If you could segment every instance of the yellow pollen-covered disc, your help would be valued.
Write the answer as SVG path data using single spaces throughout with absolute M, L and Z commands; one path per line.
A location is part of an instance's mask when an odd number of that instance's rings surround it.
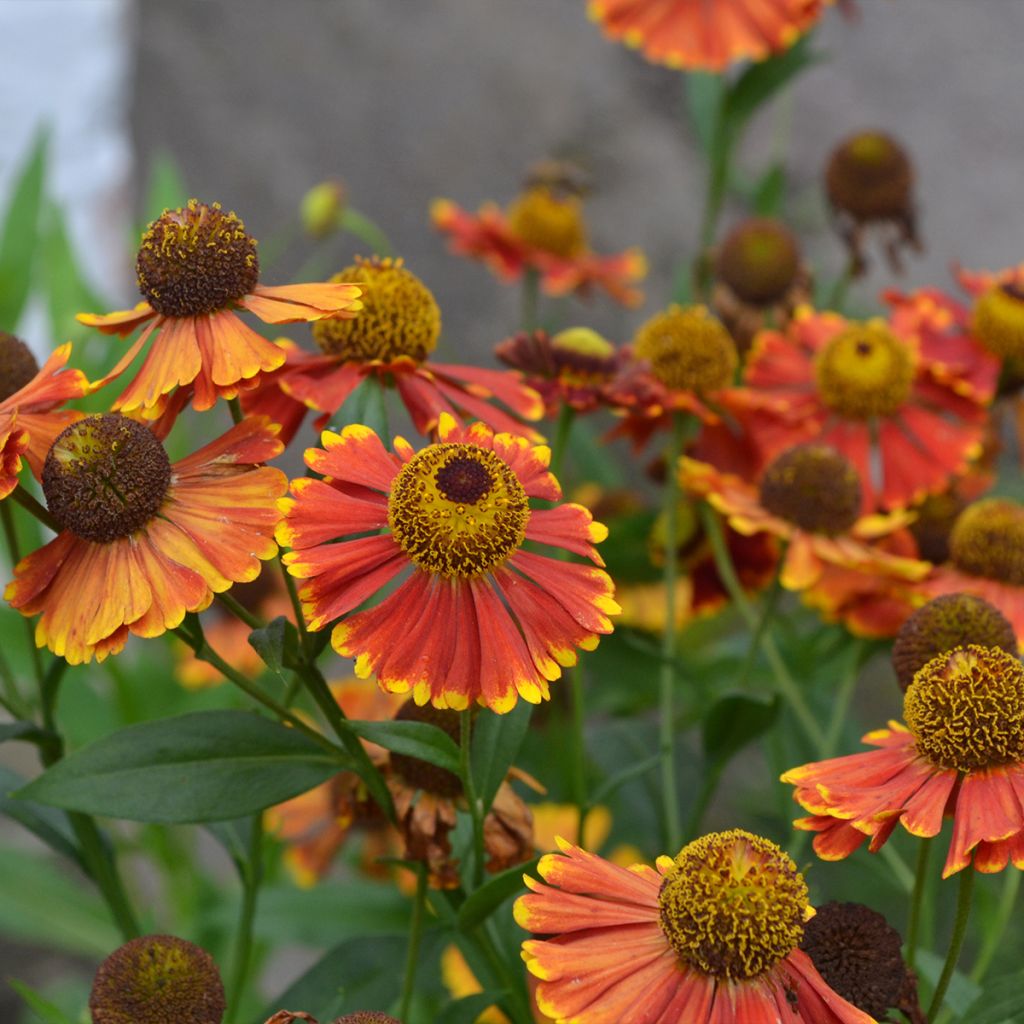
M 703 305 L 684 308 L 674 305 L 649 320 L 639 328 L 634 339 L 634 350 L 637 357 L 649 362 L 653 375 L 668 388 L 704 394 L 724 387 L 732 382 L 738 359 L 735 344 L 725 327 Z
M 587 248 L 587 233 L 580 196 L 562 193 L 543 184 L 527 188 L 508 208 L 507 217 L 510 230 L 523 242 L 532 247 L 565 259 L 572 259 L 582 254 Z

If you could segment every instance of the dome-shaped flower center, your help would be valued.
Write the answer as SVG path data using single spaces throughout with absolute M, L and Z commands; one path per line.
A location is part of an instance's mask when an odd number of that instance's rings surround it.
M 719 249 L 716 261 L 716 274 L 739 298 L 756 305 L 769 305 L 782 299 L 793 283 L 799 271 L 800 260 L 798 246 L 791 232 L 781 222 L 768 218 L 751 218 L 738 226 L 725 238 Z
M 392 752 L 390 756 L 390 766 L 410 787 L 443 797 L 454 798 L 462 795 L 463 787 L 460 778 L 453 773 L 418 758 L 403 754 Z M 460 741 L 460 712 L 435 708 L 429 704 L 420 706 L 410 699 L 399 710 L 395 716 L 395 721 L 410 721 L 427 723 L 442 729 L 457 745 Z
M 765 509 L 806 531 L 833 536 L 845 533 L 858 518 L 861 504 L 861 490 L 857 471 L 848 459 L 831 447 L 820 444 L 805 444 L 790 448 L 771 462 L 765 471 L 760 486 L 760 500 Z
M 93 1024 L 221 1024 L 225 1010 L 225 995 L 218 970 L 210 955 L 194 944 L 168 935 L 153 935 L 132 940 L 118 949 L 102 963 L 95 978 L 89 1002 Z
M 507 219 L 510 230 L 526 245 L 565 259 L 574 259 L 587 249 L 587 232 L 580 197 L 542 185 L 537 185 L 527 189 L 507 209 Z
M 579 326 L 565 329 L 552 337 L 551 342 L 552 346 L 557 353 L 587 359 L 606 360 L 612 357 L 615 351 L 614 346 L 600 334 L 591 328 Z
M 7 332 L 0 331 L 0 402 L 4 401 L 31 381 L 38 374 L 39 366 L 32 352 L 22 340 Z
M 225 214 L 218 203 L 208 205 L 193 199 L 183 208 L 166 211 L 150 224 L 143 236 L 136 262 L 138 287 L 155 311 L 166 316 L 185 317 L 211 313 L 229 307 L 251 291 L 258 281 L 259 266 L 256 241 L 247 233 L 242 222 L 233 212 Z
M 85 417 L 68 426 L 55 440 L 44 463 L 42 485 L 49 509 L 61 525 L 83 539 L 104 543 L 127 536 L 140 528 L 156 514 L 168 490 L 171 476 L 170 461 L 161 443 L 147 427 L 118 413 Z
M 770 969 L 799 945 L 808 908 L 808 890 L 792 859 L 772 842 L 741 830 L 710 834 L 685 846 L 675 859 L 675 869 L 663 882 L 659 898 L 661 928 L 681 961 L 707 975 L 732 980 L 752 979 Z
M 815 372 L 821 400 L 839 415 L 852 419 L 866 419 L 893 415 L 904 403 L 910 394 L 916 368 L 914 354 L 911 348 L 880 323 L 852 325 L 835 336 L 820 350 L 815 360 Z
M 915 507 L 916 518 L 908 527 L 917 544 L 919 557 L 934 564 L 939 564 L 948 560 L 950 556 L 949 545 L 951 532 L 956 520 L 968 503 L 954 492 L 946 492 L 941 494 L 931 495 Z
M 889 136 L 878 132 L 862 132 L 844 141 L 832 152 L 826 172 L 826 188 L 831 204 L 860 220 L 897 218 L 910 207 L 913 172 L 909 158 L 901 146 Z
M 971 645 L 935 657 L 917 672 L 904 697 L 904 718 L 915 738 L 918 751 L 939 767 L 964 772 L 985 769 L 1024 760 L 1024 669 L 1017 658 L 999 649 Z
M 526 493 L 511 467 L 492 451 L 471 444 L 434 444 L 415 454 L 397 475 L 389 498 L 388 521 L 396 542 L 420 569 L 446 577 L 469 578 L 486 573 L 506 560 L 523 542 L 530 512 Z
M 919 670 L 932 659 L 956 648 L 972 644 L 983 647 L 997 647 L 1015 656 L 1018 648 L 1013 626 L 1001 612 L 987 601 L 972 595 L 957 593 L 939 596 L 914 612 L 899 629 L 891 654 L 893 666 L 902 689 L 906 690 Z
M 391 361 L 399 357 L 407 357 L 422 363 L 436 347 L 441 329 L 441 312 L 433 294 L 419 278 L 404 267 L 402 260 L 373 258 L 345 267 L 331 281 L 356 283 L 363 286 L 362 298 L 363 308 L 357 317 L 349 319 L 326 319 L 315 322 L 312 328 L 313 337 L 322 351 L 356 362 Z
M 899 933 L 889 925 L 884 916 L 861 904 L 830 902 L 817 908 L 815 915 L 807 922 L 801 946 L 831 989 L 872 1017 L 881 1020 L 899 1003 L 907 972 L 901 953 L 901 939 Z
M 705 394 L 731 384 L 737 363 L 735 343 L 723 325 L 702 306 L 683 308 L 673 305 L 641 326 L 634 339 L 634 351 L 637 358 L 649 361 L 653 375 L 668 388 Z
M 1017 585 L 1024 585 L 1024 506 L 1014 501 L 1001 498 L 986 498 L 971 504 L 958 516 L 950 537 L 950 556 L 955 566 L 966 573 Z
M 973 313 L 973 328 L 976 335 L 986 348 L 1000 358 L 1020 360 L 1024 355 L 1024 283 L 1005 283 L 994 286 L 977 300 Z

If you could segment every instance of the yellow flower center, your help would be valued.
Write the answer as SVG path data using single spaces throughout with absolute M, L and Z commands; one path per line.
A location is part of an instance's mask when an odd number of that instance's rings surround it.
M 460 778 L 453 773 L 412 756 L 391 752 L 389 758 L 391 769 L 397 773 L 410 787 L 443 797 L 454 798 L 462 795 L 463 787 Z M 420 706 L 410 699 L 399 710 L 395 716 L 395 721 L 411 721 L 428 723 L 442 729 L 457 745 L 460 741 L 460 721 L 459 712 L 435 708 L 429 704 Z
M 818 354 L 815 361 L 815 371 L 820 396 L 825 404 L 843 417 L 860 420 L 893 415 L 904 403 L 910 394 L 916 369 L 914 354 L 910 347 L 880 323 L 873 322 L 850 326 L 831 339 Z
M 4 401 L 31 381 L 38 374 L 39 366 L 32 352 L 22 340 L 7 332 L 0 331 L 0 402 Z
M 356 362 L 391 361 L 403 355 L 421 363 L 436 347 L 441 329 L 441 312 L 433 294 L 419 278 L 404 267 L 402 260 L 376 258 L 371 260 L 358 260 L 356 264 L 345 268 L 333 277 L 332 281 L 357 283 L 363 287 L 363 309 L 357 317 L 349 319 L 324 319 L 312 324 L 313 338 L 323 351 Z
M 1000 498 L 988 498 L 973 503 L 966 508 L 957 519 L 950 536 L 950 556 L 955 566 L 966 573 L 1024 587 L 1024 506 L 1012 500 Z
M 685 846 L 675 859 L 675 869 L 664 879 L 659 898 L 661 928 L 682 962 L 708 976 L 741 981 L 757 977 L 773 967 L 800 943 L 808 910 L 808 889 L 791 858 L 772 842 L 740 830 L 709 834 Z
M 799 271 L 800 259 L 797 244 L 791 232 L 782 224 L 774 219 L 752 218 L 742 223 L 727 236 L 720 246 L 716 262 L 716 274 L 739 298 L 755 305 L 770 305 L 782 299 L 792 285 Z
M 530 511 L 526 493 L 512 469 L 492 451 L 472 445 L 444 443 L 429 446 L 413 456 L 396 477 L 389 500 L 388 521 L 396 542 L 418 567 L 447 578 L 470 578 L 484 574 L 505 561 L 523 542 Z
M 860 513 L 861 491 L 858 474 L 852 463 L 836 450 L 822 444 L 806 444 L 793 447 L 776 458 L 765 470 L 760 486 L 760 500 L 765 509 L 806 531 L 833 536 L 845 533 L 856 521 Z
M 93 1024 L 221 1024 L 225 1009 L 224 990 L 216 965 L 205 951 L 189 942 L 168 935 L 153 935 L 132 940 L 109 956 L 100 967 L 93 984 L 89 1005 Z
M 904 697 L 904 718 L 915 738 L 918 751 L 939 767 L 965 772 L 985 769 L 1024 760 L 1024 669 L 1017 658 L 1000 649 L 969 645 L 938 656 L 918 671 Z
M 673 305 L 641 326 L 634 339 L 634 351 L 637 358 L 649 361 L 653 375 L 668 388 L 704 394 L 723 388 L 732 382 L 738 360 L 735 344 L 725 327 L 702 306 L 683 308 Z
M 169 487 L 171 476 L 170 461 L 161 443 L 147 427 L 118 413 L 85 417 L 68 426 L 55 440 L 44 463 L 42 485 L 50 511 L 62 526 L 85 540 L 107 543 L 135 532 L 156 515 Z
M 553 348 L 560 354 L 583 357 L 587 359 L 604 360 L 611 358 L 614 354 L 614 347 L 608 340 L 592 329 L 580 326 L 566 329 L 553 336 L 551 343 Z
M 832 153 L 826 172 L 826 187 L 831 204 L 861 221 L 896 218 L 906 213 L 910 206 L 913 172 L 908 156 L 900 145 L 887 135 L 877 132 L 864 132 L 849 138 Z
M 537 185 L 527 189 L 508 208 L 507 217 L 510 230 L 525 244 L 564 259 L 574 259 L 587 249 L 587 231 L 579 196 L 557 191 L 545 185 Z
M 1024 356 L 1024 285 L 1007 283 L 995 286 L 979 298 L 974 306 L 973 321 L 974 332 L 987 349 L 1002 359 L 1019 359 Z
M 998 609 L 981 598 L 962 593 L 938 596 L 914 612 L 900 628 L 891 652 L 893 666 L 902 689 L 906 691 L 918 671 L 933 658 L 969 644 L 985 647 L 998 647 L 1012 654 L 1017 653 L 1017 643 L 1012 625 Z
M 157 312 L 170 317 L 185 317 L 211 313 L 229 307 L 251 291 L 258 281 L 259 266 L 256 241 L 245 231 L 244 224 L 233 212 L 225 214 L 218 203 L 207 205 L 193 199 L 183 208 L 168 210 L 150 224 L 143 236 L 136 263 L 139 290 Z

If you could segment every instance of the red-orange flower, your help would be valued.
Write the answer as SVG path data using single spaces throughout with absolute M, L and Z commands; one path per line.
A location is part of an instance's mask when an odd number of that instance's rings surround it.
M 285 352 L 247 326 L 233 310 L 244 308 L 266 323 L 275 324 L 352 317 L 361 309 L 359 286 L 346 283 L 318 283 L 270 287 L 260 284 L 256 243 L 235 213 L 223 213 L 218 203 L 207 205 L 192 199 L 185 208 L 165 211 L 144 233 L 136 262 L 138 286 L 145 299 L 132 309 L 106 314 L 79 314 L 78 321 L 123 338 L 145 323 L 142 333 L 105 380 L 112 380 L 124 372 L 151 338 L 152 344 L 135 378 L 115 401 L 113 408 L 127 412 L 138 409 L 156 417 L 166 404 L 165 396 L 180 386 L 193 386 L 192 405 L 197 411 L 211 408 L 219 397 L 231 399 L 257 382 L 258 376 L 283 364 Z
M 308 580 L 300 592 L 309 628 L 317 631 L 337 620 L 331 639 L 336 652 L 356 659 L 356 673 L 364 678 L 375 672 L 380 686 L 393 692 L 412 692 L 417 702 L 463 710 L 474 700 L 503 713 L 515 705 L 518 696 L 535 703 L 549 696 L 549 682 L 577 660 L 576 648 L 593 649 L 617 612 L 610 579 L 603 571 L 524 550 L 526 540 L 567 550 L 603 564 L 593 545 L 607 534 L 582 506 L 570 504 L 531 510 L 529 498 L 557 501 L 562 492 L 546 468 L 550 451 L 510 434 L 496 434 L 479 422 L 465 429 L 443 413 L 438 426 L 439 442 L 416 452 L 400 437 L 390 454 L 370 428 L 356 424 L 322 436 L 323 447 L 306 450 L 306 465 L 327 479 L 302 478 L 292 482 L 294 498 L 281 502 L 286 516 L 278 531 L 279 541 L 294 548 L 284 558 L 294 576 Z M 405 580 L 375 607 L 357 613 L 353 610 L 402 575 Z
M 828 444 L 848 458 L 857 470 L 868 508 L 902 508 L 946 487 L 951 478 L 967 471 L 969 460 L 980 454 L 986 419 L 984 404 L 992 394 L 967 397 L 949 380 L 941 380 L 931 371 L 915 335 L 901 335 L 880 319 L 858 324 L 833 313 L 816 313 L 806 308 L 799 310 L 785 333 L 763 331 L 754 342 L 743 379 L 748 388 L 733 392 L 732 400 L 749 406 L 751 437 L 766 460 L 801 441 L 812 440 Z
M 40 369 L 25 342 L 5 332 L 0 332 L 0 458 L 0 500 L 17 487 L 22 455 L 26 458 L 34 475 L 40 477 L 44 460 L 54 439 L 67 425 L 81 416 L 80 412 L 60 408 L 66 401 L 86 395 L 91 388 L 84 374 L 76 369 L 65 369 L 71 350 L 70 342 L 56 349 Z
M 397 259 L 360 260 L 339 272 L 333 280 L 352 282 L 364 288 L 362 313 L 354 319 L 329 319 L 313 324 L 313 337 L 321 351 L 313 355 L 282 339 L 277 343 L 285 354 L 285 363 L 276 371 L 263 377 L 258 388 L 245 394 L 242 400 L 246 413 L 266 415 L 282 425 L 282 438 L 288 443 L 310 408 L 323 414 L 314 423 L 321 431 L 346 400 L 367 378 L 374 377 L 381 385 L 394 386 L 419 433 L 431 435 L 443 411 L 459 419 L 478 419 L 494 428 L 540 439 L 521 419 L 538 420 L 544 411 L 539 395 L 510 372 L 437 362 L 429 357 L 437 345 L 441 329 L 441 312 L 430 290 Z
M 805 444 L 789 449 L 770 463 L 757 486 L 701 462 L 684 457 L 679 470 L 683 487 L 705 498 L 741 534 L 752 536 L 765 533 L 787 542 L 779 579 L 787 589 L 803 590 L 818 583 L 826 565 L 865 570 L 909 580 L 924 578 L 931 567 L 925 562 L 893 555 L 871 542 L 903 528 L 910 517 L 904 514 L 862 515 L 862 494 L 856 471 L 848 460 L 827 445 Z
M 882 847 L 898 824 L 917 837 L 933 837 L 940 832 L 945 816 L 953 817 L 952 838 L 943 873 L 944 878 L 970 865 L 985 873 L 1001 871 L 1012 860 L 1015 867 L 1024 868 L 1024 669 L 1018 659 L 1000 649 L 969 645 L 936 657 L 919 670 L 906 693 L 903 708 L 907 726 L 895 722 L 862 738 L 877 750 L 804 765 L 786 772 L 781 780 L 796 786 L 794 798 L 812 816 L 796 821 L 796 827 L 815 832 L 814 849 L 825 860 L 844 859 L 868 839 L 873 853 Z
M 430 208 L 433 225 L 449 237 L 452 252 L 482 261 L 501 281 L 517 281 L 528 269 L 538 274 L 544 292 L 556 296 L 574 293 L 586 296 L 598 287 L 624 306 L 637 306 L 644 296 L 634 285 L 646 276 L 647 264 L 642 252 L 635 247 L 607 257 L 590 250 L 580 197 L 540 184 L 529 187 L 505 212 L 493 203 L 484 203 L 474 215 L 447 199 L 436 199 Z
M 786 49 L 817 22 L 828 0 L 588 0 L 588 15 L 599 24 L 608 37 L 640 50 L 649 61 L 682 70 L 721 71 L 738 60 L 759 61 Z
M 56 538 L 19 562 L 4 597 L 25 616 L 39 615 L 35 641 L 74 664 L 120 652 L 130 633 L 151 638 L 180 625 L 186 613 L 205 609 L 215 595 L 237 582 L 249 582 L 259 574 L 260 562 L 277 554 L 272 532 L 281 515 L 276 503 L 288 485 L 283 472 L 259 465 L 282 451 L 275 428 L 264 420 L 249 420 L 197 451 L 172 465 L 160 441 L 144 425 L 116 413 L 79 419 L 56 438 L 44 465 L 42 481 L 50 511 L 63 528 Z
M 560 1024 L 581 1020 L 593 1024 L 769 1024 L 796 1018 L 808 1024 L 873 1024 L 872 1019 L 830 989 L 799 945 L 805 921 L 814 913 L 807 902 L 807 887 L 792 860 L 772 842 L 740 830 L 710 834 L 685 846 L 675 858 L 659 857 L 656 869 L 640 864 L 625 869 L 561 840 L 561 853 L 543 856 L 538 868 L 544 883 L 525 877 L 532 892 L 516 901 L 514 912 L 520 926 L 547 938 L 525 941 L 522 950 L 528 969 L 539 981 L 535 989 L 539 1009 Z

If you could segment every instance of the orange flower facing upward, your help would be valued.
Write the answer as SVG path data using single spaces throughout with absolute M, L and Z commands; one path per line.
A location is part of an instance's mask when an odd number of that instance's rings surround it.
M 5 599 L 25 616 L 39 615 L 35 641 L 74 665 L 121 651 L 129 634 L 152 638 L 180 625 L 186 612 L 198 612 L 234 583 L 252 581 L 260 572 L 260 562 L 278 553 L 272 536 L 280 515 L 276 504 L 288 485 L 283 472 L 259 465 L 282 451 L 275 428 L 264 420 L 249 420 L 173 465 L 161 443 L 146 426 L 117 413 L 78 419 L 57 437 L 46 459 L 41 480 L 51 514 L 63 528 L 55 539 L 23 559 L 15 568 L 15 579 L 6 587 Z
M 762 331 L 751 348 L 744 377 L 746 388 L 733 391 L 732 400 L 748 407 L 749 429 L 753 441 L 766 461 L 800 441 L 813 440 L 828 444 L 847 457 L 858 471 L 866 508 L 901 509 L 947 487 L 951 478 L 966 473 L 970 460 L 980 454 L 986 419 L 985 405 L 992 393 L 967 398 L 953 380 L 939 380 L 928 368 L 914 335 L 900 335 L 885 321 L 853 322 L 833 313 L 817 313 L 805 307 L 798 311 L 785 333 Z
M 647 275 L 647 263 L 641 251 L 635 247 L 606 257 L 590 250 L 581 197 L 571 190 L 545 182 L 534 182 L 503 212 L 495 203 L 485 203 L 474 216 L 447 198 L 433 201 L 430 216 L 435 227 L 450 238 L 452 252 L 482 261 L 501 281 L 518 281 L 527 270 L 537 273 L 545 293 L 557 296 L 575 293 L 586 296 L 598 287 L 624 306 L 638 306 L 644 297 L 635 284 Z
M 782 781 L 795 785 L 794 799 L 812 816 L 798 820 L 795 827 L 815 832 L 814 849 L 823 860 L 842 860 L 868 839 L 873 853 L 882 847 L 898 824 L 917 837 L 936 837 L 946 816 L 953 817 L 952 837 L 943 873 L 944 878 L 971 865 L 985 874 L 1001 871 L 1011 862 L 1024 870 L 1024 668 L 1017 658 L 1000 649 L 969 645 L 935 657 L 917 672 L 904 697 L 905 726 L 896 721 L 863 737 L 876 750 L 804 765 L 784 773 Z
M 495 429 L 541 438 L 521 421 L 539 419 L 544 411 L 539 395 L 510 372 L 437 362 L 430 358 L 437 345 L 441 330 L 441 312 L 431 291 L 398 260 L 376 258 L 357 262 L 339 272 L 333 280 L 353 282 L 363 288 L 363 310 L 355 319 L 327 319 L 313 324 L 312 333 L 321 353 L 308 353 L 287 341 L 278 342 L 286 360 L 276 372 L 266 375 L 257 389 L 242 396 L 246 413 L 263 414 L 282 424 L 282 438 L 288 443 L 310 408 L 321 413 L 315 425 L 321 431 L 346 400 L 369 377 L 395 387 L 417 430 L 429 436 L 436 428 L 441 412 L 463 419 L 479 419 Z
M 293 498 L 281 502 L 285 514 L 278 540 L 294 549 L 283 557 L 293 575 L 309 581 L 299 591 L 309 628 L 319 630 L 336 620 L 331 641 L 338 654 L 355 658 L 357 676 L 375 675 L 382 689 L 412 693 L 418 703 L 463 710 L 475 701 L 503 713 L 513 708 L 519 696 L 536 704 L 549 696 L 549 683 L 577 660 L 576 647 L 591 650 L 612 627 L 609 615 L 617 613 L 611 580 L 602 570 L 524 550 L 524 540 L 556 547 L 603 564 L 594 546 L 608 533 L 581 505 L 566 504 L 546 509 L 530 509 L 529 498 L 557 501 L 562 492 L 547 468 L 549 450 L 507 433 L 496 434 L 479 422 L 465 429 L 444 413 L 439 421 L 439 442 L 417 451 L 399 437 L 391 454 L 372 430 L 359 424 L 322 436 L 323 447 L 306 450 L 306 464 L 326 479 L 301 478 L 292 482 Z M 406 573 L 404 581 L 376 606 L 353 614 L 355 608 Z
M 211 408 L 219 398 L 232 398 L 256 384 L 259 374 L 278 368 L 286 359 L 283 351 L 244 324 L 233 310 L 244 309 L 270 324 L 354 317 L 361 307 L 359 286 L 344 282 L 270 286 L 260 285 L 257 245 L 234 212 L 225 214 L 218 203 L 207 205 L 192 198 L 186 207 L 166 211 L 144 232 L 136 263 L 138 286 L 145 299 L 130 310 L 106 314 L 79 314 L 78 320 L 105 333 L 125 337 L 144 324 L 143 332 L 105 380 L 120 376 L 152 338 L 152 344 L 135 378 L 115 401 L 113 408 L 127 412 L 138 409 L 155 418 L 163 409 L 167 395 L 179 386 L 191 386 L 193 407 L 199 411 Z
M 772 842 L 741 830 L 710 834 L 685 846 L 675 858 L 659 857 L 656 869 L 644 865 L 622 868 L 561 840 L 560 853 L 543 856 L 538 868 L 544 882 L 524 878 L 532 892 L 515 902 L 515 919 L 522 928 L 545 937 L 522 944 L 527 968 L 537 978 L 536 997 L 539 1009 L 560 1024 L 581 1020 L 593 1024 L 774 1024 L 794 1018 L 810 1024 L 873 1024 L 873 1020 L 830 989 L 799 945 L 807 919 L 812 916 L 806 885 L 792 860 Z
M 37 479 L 41 476 L 43 464 L 53 440 L 68 424 L 82 416 L 80 412 L 60 408 L 66 401 L 85 396 L 91 388 L 82 371 L 65 368 L 71 352 L 70 342 L 56 349 L 40 369 L 26 343 L 13 335 L 0 331 L 0 499 L 6 498 L 17 485 L 23 454 Z
M 922 579 L 930 569 L 929 563 L 894 555 L 870 542 L 901 529 L 911 517 L 904 513 L 862 515 L 862 494 L 857 473 L 850 461 L 827 445 L 805 444 L 788 449 L 768 465 L 757 487 L 704 463 L 684 457 L 680 469 L 682 486 L 706 499 L 738 533 L 750 536 L 765 533 L 787 542 L 779 582 L 788 589 L 803 590 L 818 582 L 826 565 L 865 570 L 909 580 Z
M 721 71 L 739 60 L 760 61 L 786 49 L 817 22 L 828 0 L 640 0 L 588 0 L 588 15 L 602 27 L 608 37 L 640 50 L 647 60 L 679 70 Z

